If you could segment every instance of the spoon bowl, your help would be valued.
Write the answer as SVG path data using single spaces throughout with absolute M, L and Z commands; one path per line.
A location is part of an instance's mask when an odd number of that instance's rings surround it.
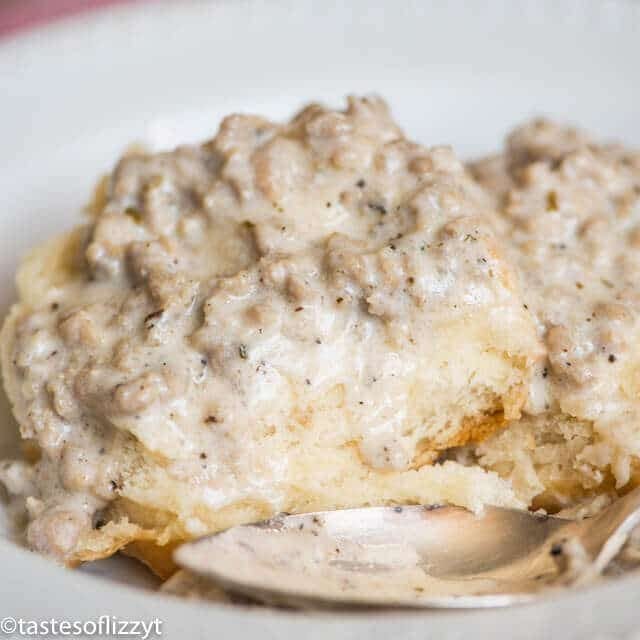
M 617 553 L 640 520 L 640 490 L 635 490 L 595 517 L 580 522 L 518 510 L 487 507 L 481 515 L 453 506 L 376 507 L 280 516 L 261 523 L 239 526 L 183 545 L 176 551 L 175 560 L 184 569 L 212 580 L 230 592 L 278 605 L 303 606 L 487 607 L 500 606 L 531 600 L 553 589 L 594 579 Z

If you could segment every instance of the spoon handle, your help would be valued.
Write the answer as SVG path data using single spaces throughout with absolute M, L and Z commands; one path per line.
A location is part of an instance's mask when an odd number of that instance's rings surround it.
M 628 538 L 633 529 L 640 524 L 640 487 L 635 489 L 616 501 L 601 513 L 585 522 L 580 535 L 581 542 L 586 550 L 594 560 L 594 566 L 598 571 L 602 571 L 618 553 Z

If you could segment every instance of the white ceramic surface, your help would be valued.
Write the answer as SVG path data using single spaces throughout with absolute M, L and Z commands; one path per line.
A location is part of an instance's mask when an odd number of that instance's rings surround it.
M 410 135 L 427 144 L 451 143 L 465 156 L 492 150 L 509 127 L 528 116 L 544 113 L 581 124 L 602 135 L 640 146 L 640 5 L 637 1 L 461 0 L 425 2 L 367 0 L 276 0 L 266 1 L 151 3 L 86 14 L 0 43 L 0 308 L 3 314 L 14 295 L 12 277 L 19 255 L 36 242 L 75 223 L 96 177 L 109 168 L 128 143 L 138 140 L 159 148 L 212 135 L 221 116 L 232 110 L 254 111 L 284 118 L 309 99 L 322 99 L 338 105 L 348 92 L 378 92 L 389 99 L 397 117 Z M 640 638 L 640 578 L 629 578 L 539 604 L 500 611 L 383 613 L 303 613 L 188 603 L 150 592 L 150 578 L 126 562 L 111 562 L 84 572 L 68 572 L 0 537 L 0 617 L 88 619 L 103 614 L 127 618 L 163 618 L 163 637 L 182 639 L 201 638 L 461 638 Z M 15 427 L 3 400 L 0 406 L 0 457 L 11 451 Z

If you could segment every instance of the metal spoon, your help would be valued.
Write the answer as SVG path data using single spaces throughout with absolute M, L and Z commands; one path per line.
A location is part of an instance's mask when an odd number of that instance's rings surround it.
M 640 523 L 640 487 L 625 496 L 593 518 L 577 521 L 488 506 L 480 516 L 458 507 L 379 507 L 279 516 L 265 522 L 236 527 L 180 546 L 175 555 L 176 562 L 186 570 L 216 582 L 230 592 L 275 604 L 298 606 L 494 607 L 531 600 L 564 585 L 585 583 L 597 577 L 620 550 L 633 528 Z

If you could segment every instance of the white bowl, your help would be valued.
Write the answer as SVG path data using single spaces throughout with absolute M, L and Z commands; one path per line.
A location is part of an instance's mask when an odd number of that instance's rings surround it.
M 108 170 L 128 142 L 141 141 L 158 148 L 212 136 L 222 115 L 232 110 L 253 111 L 276 117 L 287 117 L 304 102 L 318 98 L 338 105 L 349 92 L 378 92 L 387 98 L 408 134 L 426 144 L 452 143 L 463 156 L 495 150 L 509 127 L 534 114 L 546 114 L 581 124 L 604 137 L 640 146 L 640 4 L 636 2 L 471 1 L 423 2 L 368 0 L 143 3 L 90 13 L 0 43 L 0 309 L 3 313 L 14 297 L 12 279 L 19 256 L 33 244 L 77 222 L 97 175 Z M 640 578 L 632 576 L 534 605 L 494 611 L 431 612 L 304 613 L 187 602 L 153 593 L 150 578 L 125 561 L 104 562 L 88 572 L 70 572 L 24 550 L 0 536 L 0 616 L 38 620 L 52 618 L 81 621 L 109 614 L 124 619 L 163 619 L 163 638 L 235 637 L 306 638 L 502 638 L 631 638 L 640 633 Z M 13 451 L 16 427 L 3 400 L 0 457 Z

